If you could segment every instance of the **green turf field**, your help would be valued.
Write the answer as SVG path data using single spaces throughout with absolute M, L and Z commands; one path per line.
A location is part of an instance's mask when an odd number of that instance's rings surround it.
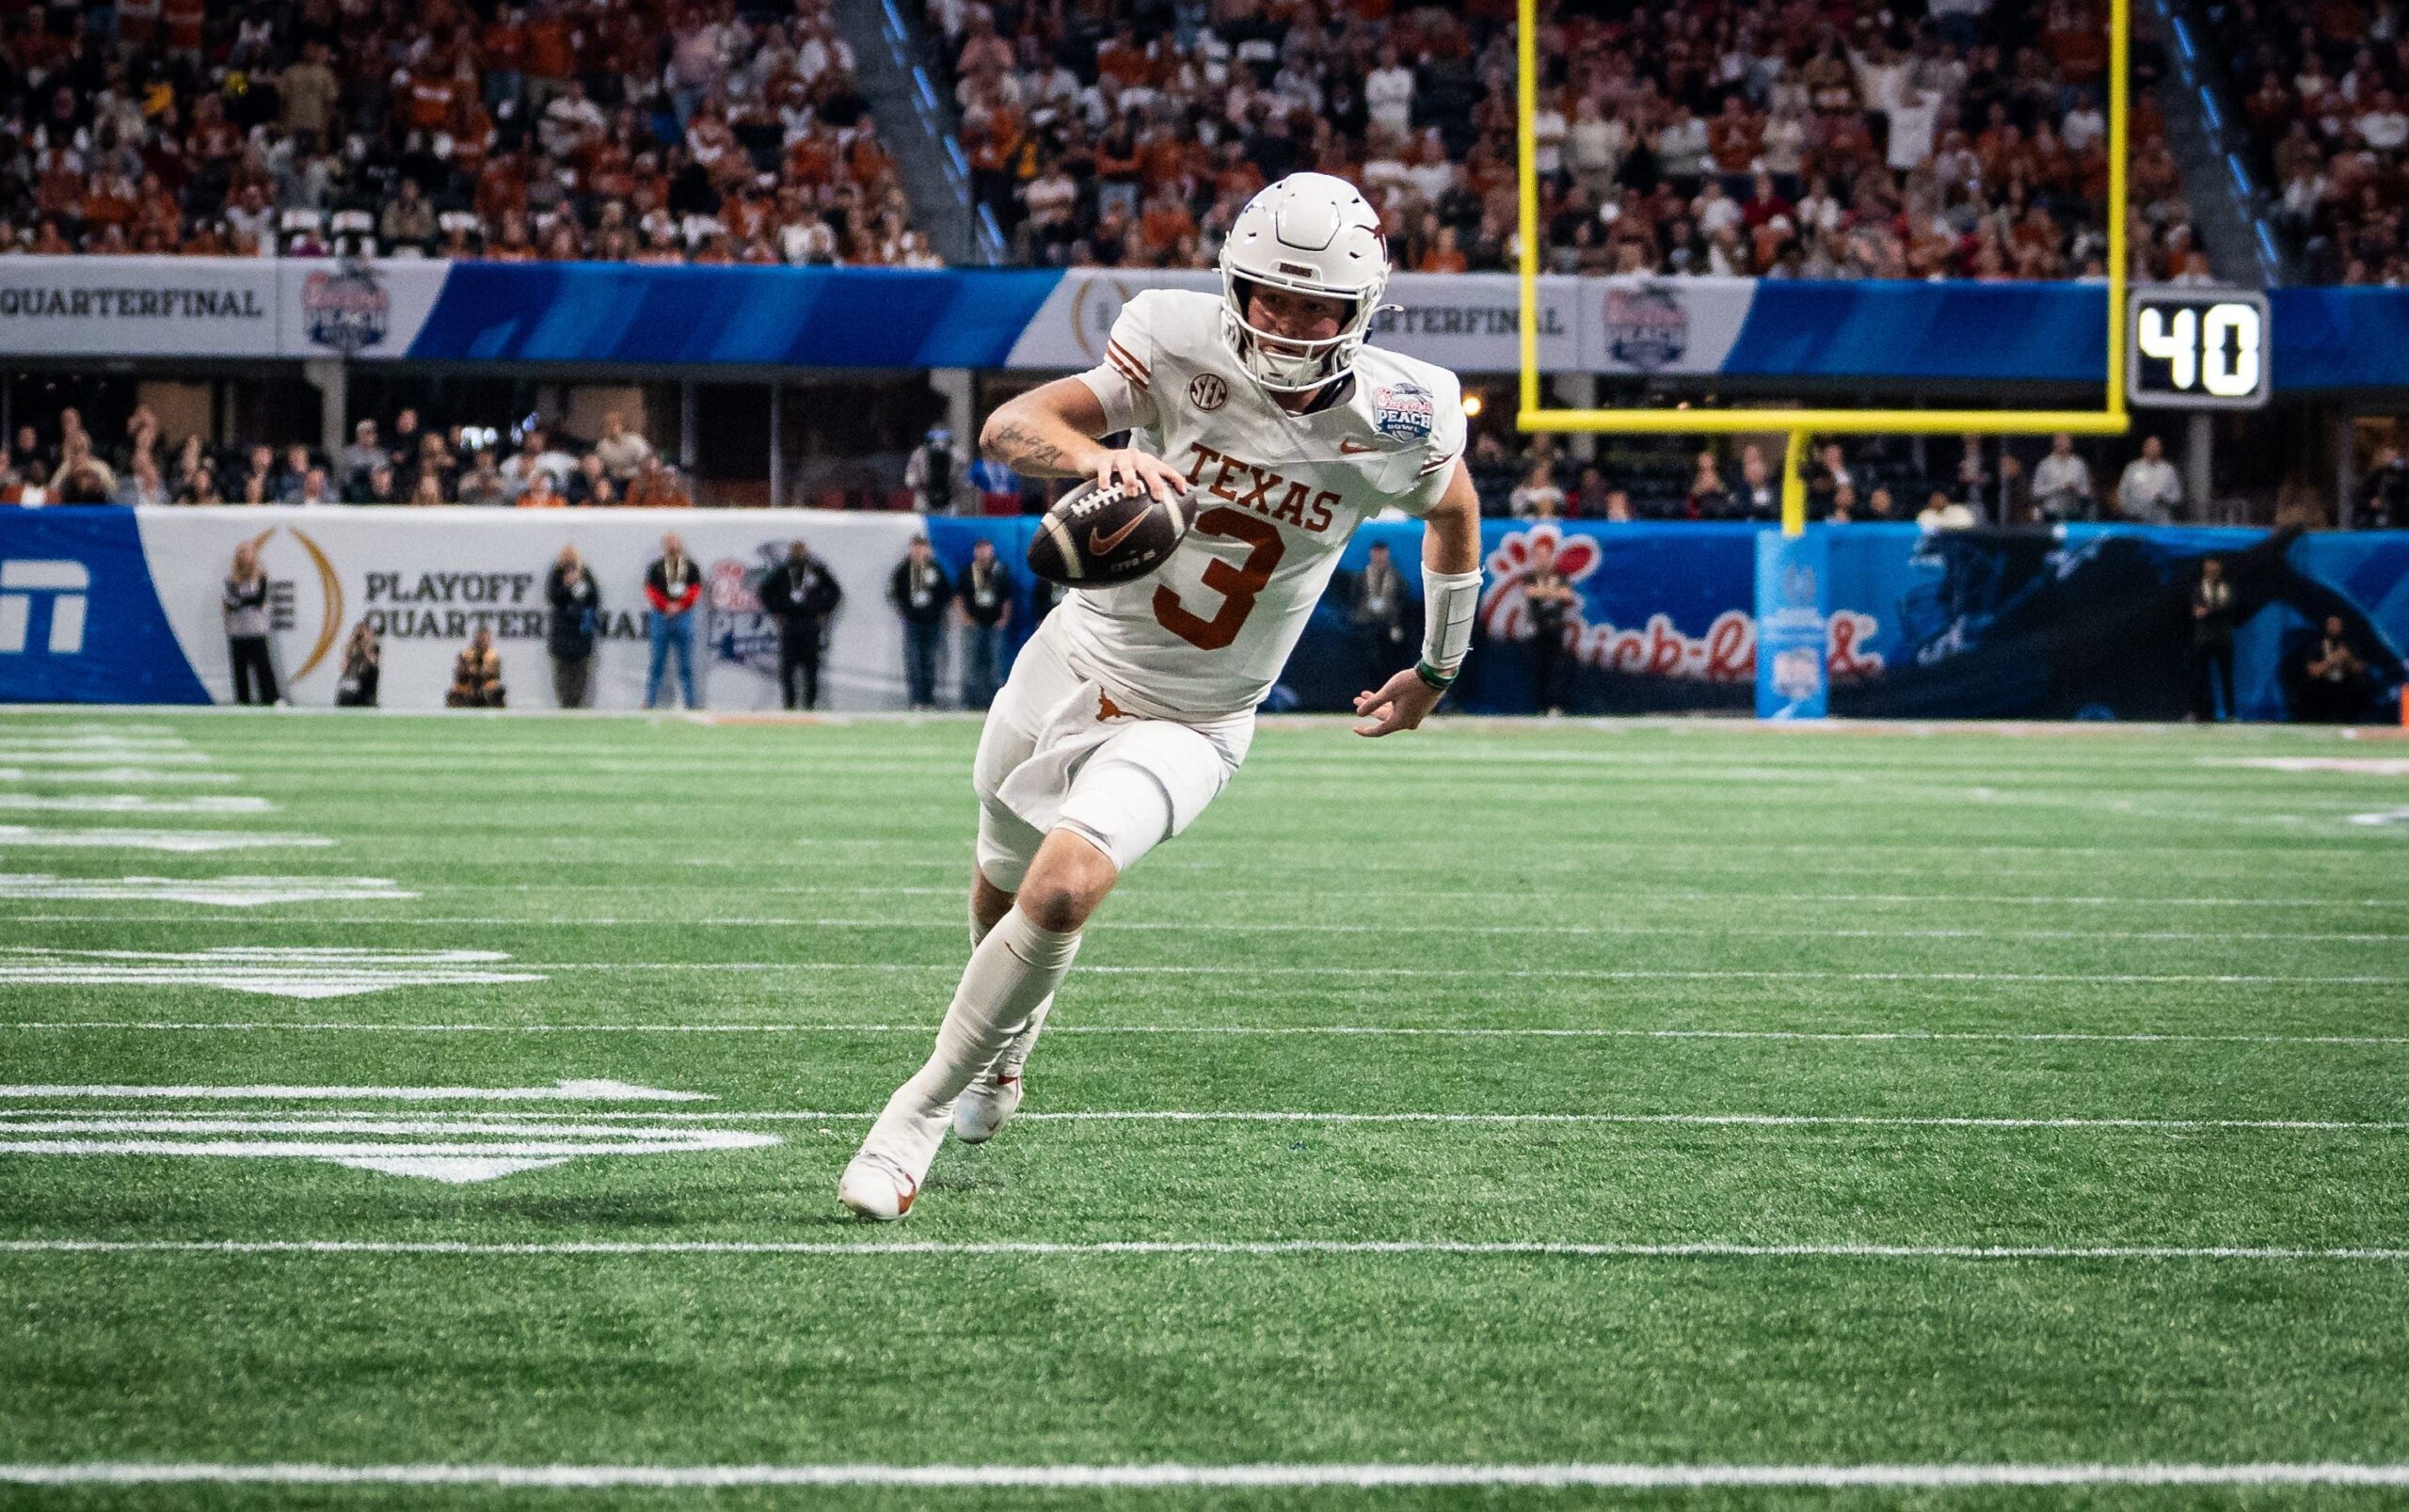
M 0 1505 L 75 1507 L 1241 1506 L 2378 1506 L 2409 1488 L 2409 743 L 2292 730 L 1765 730 L 1731 724 L 1451 724 L 1375 745 L 1316 721 L 1267 726 L 1242 776 L 1193 831 L 1138 867 L 1100 915 L 1034 1062 L 1024 1120 L 985 1149 L 948 1148 L 906 1224 L 843 1222 L 832 1188 L 869 1114 L 919 1059 L 963 962 L 974 724 L 139 714 L 20 714 L 0 729 Z M 1984 1481 L 2158 1463 L 2253 1485 L 1942 1487 L 1938 1465 Z M 1673 1477 L 1752 1466 L 1775 1486 L 1630 1488 L 1544 1482 Z M 1296 1486 L 1369 1465 L 1466 1485 Z M 414 1484 L 458 1467 L 511 1467 L 535 1486 Z M 209 1485 L 207 1475 L 297 1465 L 303 1486 Z M 608 1486 L 550 1467 L 627 1467 L 667 1487 Z M 2391 1488 L 2338 1488 L 2323 1463 L 2383 1467 Z M 1901 1487 L 1811 1488 L 1840 1466 Z M 1068 1484 L 1136 1467 L 1169 1486 Z M 837 1488 L 759 1484 L 855 1466 Z M 965 1485 L 897 1484 L 933 1465 Z

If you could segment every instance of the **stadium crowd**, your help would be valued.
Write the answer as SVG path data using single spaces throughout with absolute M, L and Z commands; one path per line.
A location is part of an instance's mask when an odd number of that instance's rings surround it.
M 1939 0 L 1927 17 L 1862 1 L 1819 8 L 1738 0 L 1708 7 L 1547 7 L 1539 47 L 1544 76 L 1535 125 L 1548 263 L 1561 272 L 2055 279 L 2105 275 L 2105 9 L 2086 0 Z M 977 196 L 1011 232 L 1013 263 L 1145 267 L 1208 266 L 1238 208 L 1266 181 L 1306 167 L 1358 181 L 1381 211 L 1397 268 L 1429 273 L 1508 266 L 1516 224 L 1513 8 L 1494 1 L 1392 9 L 1385 0 L 1235 0 L 1146 10 L 1153 24 L 1106 24 L 1097 8 L 1012 0 L 927 0 L 932 27 L 944 40 Z M 2137 279 L 2205 276 L 2162 124 L 2146 87 L 2133 91 L 2130 243 Z
M 1920 452 L 1896 438 L 1862 437 L 1821 443 L 1804 470 L 1809 517 L 1833 524 L 1913 522 L 1928 529 L 2095 521 L 2167 524 L 2186 517 L 2182 482 L 2157 436 L 2136 436 L 2110 482 L 2106 448 L 2097 448 L 2101 474 L 2070 437 L 2061 435 L 2038 456 L 2029 442 L 2002 443 L 1974 436 L 1935 441 Z M 1486 515 L 1533 519 L 1771 521 L 1780 518 L 1782 450 L 1779 439 L 1745 439 L 1688 452 L 1680 438 L 1648 438 L 1586 462 L 1572 456 L 1554 435 L 1533 434 L 1515 451 L 1494 431 L 1477 433 L 1467 460 Z M 2378 525 L 2380 510 L 2338 522 Z
M 0 44 L 0 251 L 311 255 L 373 252 L 505 260 L 932 264 L 854 78 L 852 52 L 831 24 L 828 0 L 791 0 L 768 8 L 736 0 L 533 0 L 532 5 L 404 0 L 120 0 L 115 6 L 19 5 Z
M 2404 240 L 2404 209 L 2409 209 L 2409 47 L 2401 35 L 2399 13 L 2385 7 L 2380 18 L 2353 0 L 2311 5 L 2303 0 L 2223 0 L 2207 12 L 2273 201 L 2271 216 L 2304 263 L 2310 281 L 2358 284 L 2409 282 L 2409 240 Z
M 607 413 L 590 440 L 539 423 L 506 438 L 489 432 L 426 426 L 413 408 L 355 422 L 350 441 L 331 455 L 302 441 L 212 446 L 194 435 L 170 441 L 149 406 L 136 406 L 120 437 L 97 439 L 72 406 L 41 423 L 19 423 L 0 454 L 0 504 L 112 502 L 131 506 L 373 503 L 549 507 L 690 507 L 694 485 L 617 412 Z M 1811 517 L 1836 523 L 1915 521 L 1932 527 L 2080 521 L 2179 522 L 2197 511 L 2160 438 L 2145 433 L 2116 443 L 1935 438 L 1921 449 L 1898 438 L 1859 437 L 1821 444 L 1806 472 Z M 1779 517 L 1781 448 L 1776 438 L 1707 445 L 1674 436 L 1625 438 L 1583 460 L 1554 434 L 1523 435 L 1488 421 L 1475 425 L 1465 460 L 1487 517 L 1595 520 L 1771 520 Z M 942 425 L 905 459 L 901 485 L 814 497 L 822 506 L 910 508 L 935 514 L 1012 514 L 1045 508 L 1054 490 L 964 452 Z M 2293 505 L 2341 529 L 2409 528 L 2409 455 L 2388 446 L 2379 450 L 2353 496 L 2330 512 L 2312 498 Z
M 541 425 L 528 428 L 506 456 L 494 445 L 477 445 L 461 426 L 441 431 L 423 425 L 415 409 L 400 409 L 388 428 L 365 418 L 355 424 L 350 441 L 331 456 L 304 442 L 213 446 L 195 435 L 170 442 L 149 406 L 136 406 L 120 438 L 97 440 L 76 408 L 62 408 L 51 424 L 19 423 L 0 457 L 0 504 L 118 503 L 130 506 L 391 503 L 423 505 L 610 506 L 689 506 L 694 501 L 684 481 L 619 414 L 609 414 L 590 444 Z

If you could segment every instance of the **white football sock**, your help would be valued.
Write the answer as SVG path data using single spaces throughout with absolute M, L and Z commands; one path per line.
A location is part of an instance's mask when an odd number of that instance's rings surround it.
M 1021 1075 L 1055 999 L 1050 995 L 1029 1013 L 1026 1027 L 1011 1039 L 990 1065 L 982 1069 L 975 1080 L 984 1080 L 991 1076 L 1011 1080 Z M 991 927 L 980 922 L 975 899 L 970 907 L 970 936 L 974 950 L 983 941 Z
M 999 922 L 974 952 L 937 1036 L 934 1051 L 920 1070 L 893 1094 L 863 1143 L 862 1154 L 883 1156 L 917 1184 L 925 1174 L 949 1124 L 953 1104 L 965 1089 L 1022 1032 L 1070 967 L 1082 937 L 1078 932 L 1059 933 L 1040 928 L 1015 908 Z
M 997 1078 L 1009 1079 L 1020 1077 L 1055 999 L 1050 995 L 1031 1011 L 1024 1027 L 1007 1044 L 990 1070 Z

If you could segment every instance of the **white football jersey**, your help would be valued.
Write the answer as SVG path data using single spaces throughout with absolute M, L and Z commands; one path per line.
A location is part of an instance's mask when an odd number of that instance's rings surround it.
M 1072 593 L 1058 610 L 1072 655 L 1146 712 L 1168 717 L 1210 717 L 1252 709 L 1271 691 L 1356 526 L 1392 504 L 1419 517 L 1443 496 L 1466 439 L 1459 380 L 1443 368 L 1367 345 L 1359 353 L 1344 397 L 1305 415 L 1284 411 L 1245 374 L 1221 335 L 1223 301 L 1216 294 L 1157 289 L 1129 299 L 1113 326 L 1104 362 L 1080 376 L 1099 399 L 1110 430 L 1131 430 L 1132 445 L 1173 463 L 1189 479 L 1190 531 L 1157 572 L 1132 583 Z

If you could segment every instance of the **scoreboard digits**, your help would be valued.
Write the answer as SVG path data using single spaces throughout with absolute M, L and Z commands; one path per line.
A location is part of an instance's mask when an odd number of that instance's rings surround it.
M 2137 407 L 2187 408 L 2255 408 L 2266 404 L 2269 394 L 2269 304 L 2263 294 L 2218 290 L 2168 288 L 2139 291 L 2132 294 L 2127 382 L 2129 403 Z

